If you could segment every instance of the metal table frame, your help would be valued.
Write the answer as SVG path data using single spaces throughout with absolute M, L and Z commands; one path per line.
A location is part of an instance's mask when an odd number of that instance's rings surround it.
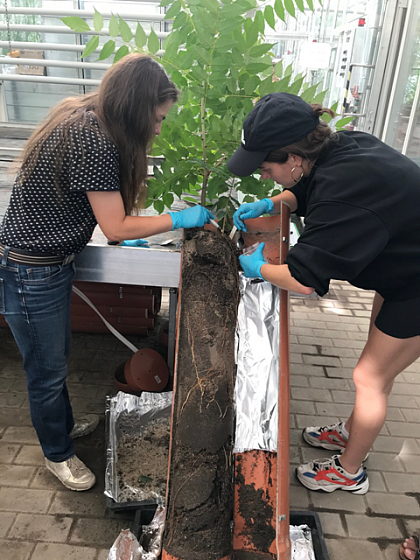
M 75 258 L 76 270 L 75 281 L 81 281 L 111 283 L 120 284 L 154 286 L 169 288 L 170 297 L 169 304 L 168 360 L 169 374 L 173 376 L 175 350 L 175 336 L 178 289 L 180 277 L 181 253 L 173 249 L 161 248 L 141 248 L 109 246 L 102 242 L 93 241 Z

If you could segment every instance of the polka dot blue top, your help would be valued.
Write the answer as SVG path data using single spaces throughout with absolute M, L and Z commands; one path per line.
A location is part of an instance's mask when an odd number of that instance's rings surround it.
M 69 130 L 74 142 L 64 152 L 63 167 L 58 178 L 61 194 L 57 189 L 56 184 L 55 147 L 60 136 L 61 124 L 54 129 L 42 148 L 36 165 L 30 177 L 21 184 L 15 181 L 10 201 L 0 228 L 0 244 L 32 253 L 66 256 L 79 253 L 89 241 L 97 222 L 87 197 L 86 191 L 118 191 L 120 187 L 119 156 L 116 147 L 101 130 L 94 113 L 87 113 L 86 125 L 76 124 L 72 125 Z

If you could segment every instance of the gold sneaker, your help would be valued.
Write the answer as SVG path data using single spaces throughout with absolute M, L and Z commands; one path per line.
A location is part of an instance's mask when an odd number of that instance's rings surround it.
M 45 458 L 45 462 L 47 469 L 55 475 L 65 487 L 71 490 L 78 491 L 84 491 L 89 489 L 94 486 L 96 479 L 92 471 L 75 455 L 66 461 L 60 462 L 53 462 Z

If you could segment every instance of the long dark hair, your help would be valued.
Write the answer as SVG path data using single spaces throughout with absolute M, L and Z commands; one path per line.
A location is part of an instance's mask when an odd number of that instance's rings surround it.
M 331 142 L 338 140 L 338 136 L 332 130 L 325 121 L 320 120 L 320 124 L 308 135 L 297 142 L 282 148 L 273 151 L 268 154 L 266 161 L 270 162 L 274 162 L 282 164 L 288 160 L 289 154 L 294 154 L 305 158 L 309 161 L 315 161 L 325 149 L 326 151 Z M 318 117 L 325 113 L 329 114 L 332 118 L 336 115 L 330 108 L 324 108 L 319 104 L 311 104 L 312 108 Z
M 126 214 L 131 214 L 138 200 L 144 198 L 147 173 L 147 153 L 153 141 L 156 122 L 155 112 L 157 107 L 169 101 L 177 102 L 178 92 L 161 65 L 147 55 L 134 53 L 126 56 L 106 71 L 98 89 L 94 92 L 86 95 L 65 99 L 51 111 L 44 122 L 36 129 L 27 142 L 20 161 L 20 171 L 18 181 L 22 183 L 29 178 L 35 167 L 44 144 L 54 130 L 60 125 L 58 139 L 54 146 L 49 149 L 49 155 L 54 156 L 56 185 L 60 193 L 59 179 L 66 149 L 74 144 L 74 138 L 69 129 L 74 125 L 89 126 L 89 117 L 87 113 L 92 112 L 96 115 L 101 129 L 111 140 L 118 150 L 120 158 L 120 190 L 124 203 Z

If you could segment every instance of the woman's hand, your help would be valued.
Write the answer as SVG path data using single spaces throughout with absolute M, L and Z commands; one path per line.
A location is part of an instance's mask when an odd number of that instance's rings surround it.
M 263 250 L 266 243 L 260 243 L 256 250 L 250 255 L 240 255 L 239 260 L 246 277 L 249 278 L 260 278 L 264 280 L 260 272 L 261 268 L 266 262 L 263 255 Z
M 173 230 L 183 228 L 203 227 L 205 223 L 206 224 L 210 223 L 210 220 L 214 218 L 213 214 L 207 209 L 200 205 L 196 205 L 196 206 L 189 208 L 183 210 L 179 212 L 169 212 L 173 222 Z
M 271 199 L 266 198 L 259 201 L 251 203 L 242 204 L 234 214 L 233 219 L 234 223 L 238 230 L 247 231 L 247 230 L 243 220 L 256 218 L 264 214 L 272 212 L 274 208 L 274 204 Z
M 136 239 L 134 240 L 126 240 L 122 242 L 120 246 L 137 247 L 144 247 L 149 248 L 148 241 L 144 239 Z

